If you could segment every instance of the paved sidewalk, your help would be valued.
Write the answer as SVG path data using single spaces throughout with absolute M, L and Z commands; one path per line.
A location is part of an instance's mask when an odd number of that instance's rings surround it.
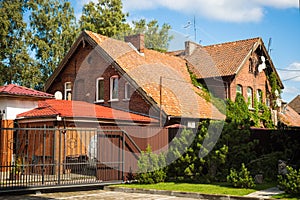
M 263 190 L 248 194 L 248 195 L 245 196 L 248 197 L 254 197 L 259 198 L 268 199 L 277 194 L 280 194 L 285 192 L 280 190 L 276 187 L 272 187 L 274 188 L 268 188 L 270 189 Z

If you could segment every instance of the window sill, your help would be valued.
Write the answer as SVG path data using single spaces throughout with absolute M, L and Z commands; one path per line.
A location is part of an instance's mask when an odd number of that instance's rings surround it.
M 94 101 L 94 103 L 104 103 L 104 100 L 97 100 L 99 101 Z
M 130 101 L 130 99 L 123 99 L 123 101 Z
M 107 102 L 118 102 L 120 100 L 118 99 L 112 99 Z

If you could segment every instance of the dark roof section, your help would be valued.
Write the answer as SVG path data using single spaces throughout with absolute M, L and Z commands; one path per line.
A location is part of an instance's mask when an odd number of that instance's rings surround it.
M 292 108 L 299 114 L 300 114 L 300 95 L 297 95 L 288 105 Z

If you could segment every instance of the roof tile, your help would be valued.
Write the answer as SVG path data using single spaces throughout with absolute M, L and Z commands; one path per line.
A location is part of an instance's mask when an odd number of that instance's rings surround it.
M 14 95 L 29 96 L 34 97 L 47 98 L 51 98 L 55 97 L 51 94 L 50 94 L 25 87 L 16 85 L 14 84 L 8 84 L 10 85 L 0 86 L 0 94 Z
M 77 118 L 75 117 L 86 118 L 104 119 L 123 120 L 129 120 L 149 123 L 152 122 L 157 122 L 157 120 L 144 116 L 123 111 L 118 110 L 103 106 L 92 104 L 86 102 L 78 101 L 73 101 L 61 100 L 50 99 L 43 101 L 39 102 L 39 107 L 27 112 L 22 113 L 17 116 L 19 118 L 45 117 L 51 117 L 59 115 L 62 117 L 70 117 Z

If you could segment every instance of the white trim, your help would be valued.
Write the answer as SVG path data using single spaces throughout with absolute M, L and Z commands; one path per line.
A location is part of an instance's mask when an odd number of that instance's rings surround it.
M 119 77 L 117 75 L 113 75 L 115 76 L 110 77 L 110 102 L 117 101 L 119 101 Z M 117 98 L 113 98 L 113 92 L 114 80 L 117 79 L 117 87 L 116 91 L 117 90 L 116 92 Z
M 98 103 L 104 102 L 104 78 L 102 77 L 100 77 L 96 79 L 96 98 L 95 102 Z M 103 99 L 99 99 L 99 87 L 98 89 L 99 85 L 99 81 L 103 81 Z
M 72 99 L 72 83 L 70 82 L 65 82 L 64 85 L 64 100 L 70 100 Z M 71 94 L 71 99 L 68 99 L 67 96 L 68 92 L 70 92 Z M 70 88 L 67 88 L 67 85 L 70 84 Z
M 130 92 L 131 84 L 130 86 L 129 82 L 125 82 L 124 89 L 124 100 L 130 100 Z

